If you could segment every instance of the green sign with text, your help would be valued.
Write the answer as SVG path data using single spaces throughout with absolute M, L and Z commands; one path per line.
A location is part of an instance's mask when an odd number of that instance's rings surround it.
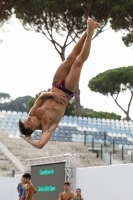
M 40 170 L 39 173 L 41 175 L 43 175 L 54 174 L 54 170 Z
M 45 192 L 43 191 L 48 192 L 52 192 L 56 190 L 56 187 L 52 186 L 46 186 L 42 187 L 38 186 L 38 192 Z

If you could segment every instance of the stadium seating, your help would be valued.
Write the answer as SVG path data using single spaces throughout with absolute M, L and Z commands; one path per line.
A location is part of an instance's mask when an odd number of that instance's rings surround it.
M 0 111 L 0 128 L 3 132 L 6 138 L 0 139 L 4 144 L 15 156 L 19 158 L 22 163 L 24 164 L 24 159 L 31 157 L 45 156 L 56 155 L 68 152 L 67 148 L 75 153 L 73 150 L 77 148 L 77 143 L 78 145 L 79 151 L 75 154 L 80 157 L 87 158 L 85 159 L 86 165 L 84 162 L 83 166 L 106 165 L 100 160 L 93 159 L 94 155 L 87 153 L 87 148 L 83 148 L 83 143 L 86 141 L 87 146 L 91 146 L 93 138 L 95 145 L 99 146 L 104 143 L 106 137 L 106 144 L 109 145 L 114 141 L 117 146 L 124 145 L 125 149 L 129 149 L 129 150 L 133 148 L 133 122 L 131 121 L 117 120 L 101 119 L 81 117 L 64 116 L 56 129 L 52 134 L 50 141 L 46 146 L 45 149 L 48 148 L 47 151 L 43 151 L 39 150 L 40 151 L 34 151 L 34 147 L 31 151 L 31 146 L 23 141 L 19 136 L 18 123 L 19 119 L 25 120 L 28 116 L 27 112 L 23 112 Z M 33 140 L 38 140 L 43 131 L 37 129 L 32 135 Z M 125 150 L 125 157 L 127 156 L 128 161 L 130 162 L 131 152 Z M 56 151 L 53 147 L 53 145 L 56 141 L 57 146 Z M 78 166 L 82 166 L 82 161 L 77 161 L 79 162 Z M 117 156 L 121 156 L 121 152 L 119 150 Z M 108 147 L 108 148 L 108 152 L 113 149 Z M 23 151 L 23 155 L 21 157 L 19 156 Z M 2 163 L 6 160 L 4 156 Z M 8 137 L 10 138 L 11 144 L 8 139 Z M 67 143 L 64 142 L 69 142 L 69 145 L 66 145 Z M 17 139 L 16 146 L 14 144 Z M 84 152 L 84 156 L 83 156 L 82 149 Z M 60 148 L 57 148 L 59 144 Z M 3 156 L 2 152 L 0 156 Z M 4 164 L 6 165 L 7 160 Z M 89 158 L 86 156 L 89 155 Z
M 58 141 L 79 142 L 83 142 L 83 137 L 85 133 L 86 137 L 86 141 L 90 143 L 93 137 L 95 141 L 96 142 L 100 144 L 104 139 L 104 135 L 106 134 L 106 137 L 107 143 L 111 144 L 113 140 L 114 140 L 116 144 L 130 145 L 131 147 L 133 144 L 133 122 L 131 121 L 107 119 L 79 117 L 75 116 L 64 116 L 59 124 L 59 125 L 55 131 L 54 131 L 50 140 L 53 141 L 57 140 Z M 25 112 L 20 112 L 12 111 L 14 112 L 8 111 L 3 110 L 1 111 L 0 112 L 0 129 L 2 129 L 7 135 L 8 133 L 10 137 L 14 137 L 18 138 L 19 133 L 18 126 L 18 120 L 20 119 L 25 120 L 28 116 L 29 115 Z M 38 139 L 41 134 L 41 131 L 37 130 L 38 131 L 35 131 L 33 135 L 33 139 Z

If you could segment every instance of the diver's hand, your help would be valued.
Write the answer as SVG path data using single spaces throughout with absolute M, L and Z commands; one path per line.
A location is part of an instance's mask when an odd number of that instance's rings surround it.
M 60 103 L 64 104 L 67 100 L 66 95 L 53 92 L 52 91 L 52 96 L 56 102 L 57 101 L 59 103 Z
M 32 136 L 26 136 L 22 134 L 19 135 L 19 136 L 28 142 L 30 142 L 32 140 L 31 137 Z

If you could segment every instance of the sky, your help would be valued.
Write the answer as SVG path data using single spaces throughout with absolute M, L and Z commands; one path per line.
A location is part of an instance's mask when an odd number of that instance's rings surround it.
M 59 55 L 54 48 L 53 44 L 47 40 L 43 34 L 25 30 L 19 21 L 19 20 L 13 17 L 10 23 L 5 25 L 0 28 L 0 40 L 2 37 L 3 41 L 0 45 L 0 92 L 9 93 L 13 99 L 21 96 L 30 95 L 34 97 L 36 93 L 41 91 L 46 90 L 51 87 L 53 76 L 57 68 L 61 62 Z M 93 109 L 96 111 L 113 112 L 122 116 L 125 117 L 124 113 L 118 107 L 110 96 L 108 97 L 104 96 L 99 93 L 92 92 L 88 87 L 89 80 L 94 77 L 98 74 L 105 71 L 109 69 L 126 66 L 133 65 L 133 47 L 129 48 L 125 46 L 122 40 L 122 32 L 115 32 L 110 29 L 101 34 L 92 41 L 91 50 L 90 55 L 88 59 L 85 63 L 82 70 L 79 87 L 81 91 L 81 105 L 87 108 Z M 118 101 L 122 107 L 126 110 L 128 102 L 131 94 L 128 92 L 119 95 Z M 66 56 L 69 54 L 74 46 L 73 42 L 66 50 Z M 133 101 L 132 103 L 129 116 L 133 118 Z M 56 36 L 58 40 L 61 44 L 64 38 Z

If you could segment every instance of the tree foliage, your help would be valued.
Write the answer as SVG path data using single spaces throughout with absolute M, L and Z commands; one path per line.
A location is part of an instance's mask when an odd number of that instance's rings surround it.
M 74 100 L 71 100 L 70 103 L 69 101 L 65 111 L 64 115 L 73 116 L 75 116 L 75 105 Z
M 0 104 L 0 110 L 12 111 L 16 111 L 19 112 L 17 111 L 25 112 L 28 106 L 28 102 L 31 97 L 32 96 L 25 96 L 23 97 L 19 97 L 15 99 L 10 101 L 11 102 L 1 103 Z
M 8 20 L 11 15 L 12 15 L 13 11 L 13 7 L 18 4 L 21 0 L 0 0 L 0 22 L 2 22 L 2 23 Z
M 116 2 L 118 2 L 118 6 L 116 3 L 115 9 L 116 11 L 112 13 L 111 19 L 110 22 L 113 30 L 114 29 L 116 31 L 123 31 L 123 35 L 122 39 L 124 43 L 127 47 L 131 46 L 133 43 L 133 0 L 126 0 L 128 1 L 123 0 L 120 0 Z M 118 20 L 115 19 L 119 18 L 118 19 Z
M 119 107 L 125 113 L 127 117 L 127 120 L 129 120 L 129 114 L 130 106 L 132 101 L 133 95 L 133 66 L 127 66 L 129 67 L 124 67 L 108 70 L 104 72 L 99 74 L 95 77 L 91 79 L 88 85 L 89 87 L 92 91 L 98 92 L 104 95 L 111 96 L 115 102 Z M 128 91 L 126 90 L 129 90 L 131 94 L 127 108 L 127 110 L 124 109 L 118 102 L 118 97 L 120 93 L 124 92 Z
M 52 29 L 55 28 L 56 32 L 62 34 L 65 30 L 74 40 L 78 35 L 78 34 L 83 32 L 86 28 L 86 20 L 88 16 L 93 18 L 101 24 L 101 26 L 94 36 L 94 38 L 103 31 L 109 21 L 111 24 L 111 28 L 117 31 L 120 30 L 127 31 L 127 35 L 122 39 L 127 46 L 132 37 L 133 29 L 133 0 L 128 1 L 122 0 L 113 1 L 107 0 L 79 0 L 81 1 L 73 0 L 74 1 L 68 0 L 63 0 L 65 1 L 59 0 L 24 0 L 20 1 L 19 5 L 17 4 L 16 10 L 18 19 L 19 18 L 22 20 L 24 25 L 28 24 L 32 27 L 37 31 L 42 32 L 46 37 L 47 33 L 53 43 L 53 34 Z M 56 44 L 60 49 L 60 45 Z M 66 38 L 68 40 L 68 34 Z
M 10 94 L 6 93 L 1 93 L 0 91 L 0 102 L 4 100 L 9 100 L 11 98 Z
M 84 112 L 83 110 L 82 115 L 82 117 L 85 117 L 98 118 L 110 119 L 119 120 L 121 119 L 121 116 L 116 114 L 112 112 L 113 113 L 105 112 L 101 112 L 103 111 L 97 112 L 98 111 Z

